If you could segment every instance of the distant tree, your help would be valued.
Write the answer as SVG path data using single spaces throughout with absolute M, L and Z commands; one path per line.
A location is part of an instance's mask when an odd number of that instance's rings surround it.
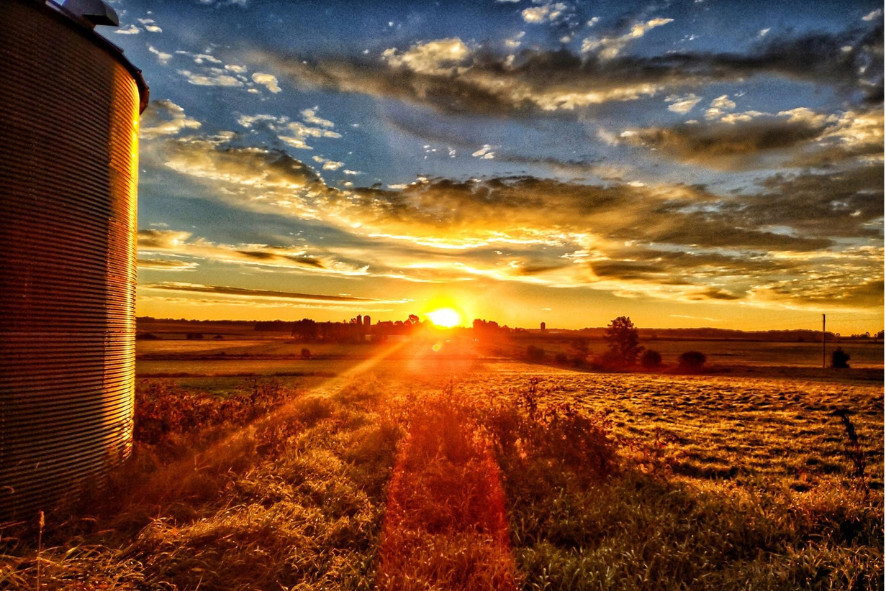
M 648 369 L 656 369 L 660 367 L 662 362 L 661 354 L 657 351 L 653 350 L 645 350 L 640 357 L 640 363 L 643 368 Z
M 832 352 L 832 368 L 848 368 L 850 367 L 848 362 L 851 356 L 839 347 Z
M 534 346 L 535 345 L 529 345 L 527 349 L 527 358 L 532 361 L 542 361 L 545 357 L 545 352 L 543 348 Z
M 643 347 L 639 345 L 639 333 L 629 317 L 622 316 L 612 320 L 605 332 L 604 337 L 608 344 L 609 350 L 607 358 L 619 364 L 626 366 L 631 366 L 635 364 L 639 354 L 643 351 Z
M 310 359 L 312 355 L 310 350 L 307 348 L 303 348 L 301 351 L 301 357 L 306 360 Z
M 694 371 L 692 372 L 700 371 L 703 367 L 706 361 L 706 355 L 697 351 L 688 351 L 681 354 L 678 358 L 678 363 L 681 370 L 688 371 Z
M 303 341 L 307 342 L 317 340 L 319 336 L 320 328 L 314 320 L 308 319 L 303 319 L 292 324 L 291 336 L 297 340 Z
M 558 365 L 566 365 L 568 362 L 568 357 L 565 353 L 561 352 L 560 352 L 555 355 L 555 360 Z

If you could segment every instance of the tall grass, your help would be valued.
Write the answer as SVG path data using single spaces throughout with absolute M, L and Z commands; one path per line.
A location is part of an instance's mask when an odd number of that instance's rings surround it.
M 200 430 L 183 409 L 180 431 L 173 422 L 163 435 L 150 434 L 151 444 L 139 444 L 127 473 L 105 490 L 106 500 L 95 498 L 82 502 L 66 523 L 57 524 L 40 562 L 36 562 L 30 537 L 4 532 L 0 562 L 0 588 L 33 589 L 39 563 L 44 589 L 150 588 L 189 589 L 372 588 L 387 480 L 391 472 L 399 429 L 368 407 L 378 407 L 377 392 L 363 390 L 329 397 L 282 390 L 267 407 L 274 411 L 246 421 L 255 404 L 247 399 L 235 404 L 243 413 L 223 413 L 232 406 L 220 398 L 217 409 L 207 410 L 205 399 L 187 407 L 206 417 L 227 417 Z M 166 399 L 188 395 L 172 385 L 148 386 L 148 395 L 156 397 L 154 403 L 181 410 L 186 403 Z
M 882 395 L 797 385 L 796 389 L 750 381 L 735 385 L 695 378 L 652 383 L 633 376 L 584 376 L 581 380 L 483 377 L 445 384 L 428 379 L 380 380 L 365 375 L 342 387 L 307 392 L 284 382 L 246 380 L 227 393 L 202 394 L 166 380 L 139 383 L 140 420 L 134 458 L 110 487 L 86 496 L 67 513 L 49 515 L 43 536 L 0 529 L 0 587 L 58 589 L 662 589 L 883 589 L 883 514 L 881 441 L 871 441 L 871 433 L 882 434 Z M 846 437 L 831 412 L 836 407 L 853 411 L 854 449 L 863 455 L 866 488 L 858 485 L 858 462 L 846 454 Z

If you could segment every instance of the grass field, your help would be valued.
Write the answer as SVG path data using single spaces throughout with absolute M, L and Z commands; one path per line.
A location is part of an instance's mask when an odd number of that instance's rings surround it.
M 203 359 L 218 342 L 154 341 L 140 362 L 179 364 L 188 377 L 142 377 L 137 380 L 136 447 L 133 459 L 109 486 L 48 517 L 39 541 L 36 526 L 3 528 L 0 587 L 23 589 L 735 589 L 883 589 L 883 384 L 844 378 L 835 380 L 591 373 L 501 359 L 433 355 L 404 348 L 360 348 L 370 354 L 348 356 L 330 348 L 311 360 L 278 359 L 281 343 L 225 343 L 241 350 L 240 359 Z M 217 375 L 211 363 L 254 364 L 256 375 Z M 278 375 L 277 362 L 327 368 L 296 375 Z

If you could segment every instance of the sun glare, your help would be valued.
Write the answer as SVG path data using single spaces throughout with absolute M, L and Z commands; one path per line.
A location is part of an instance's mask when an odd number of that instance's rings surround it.
M 451 328 L 460 325 L 462 322 L 461 314 L 457 311 L 451 308 L 441 308 L 427 313 L 428 317 L 435 326 L 446 328 Z

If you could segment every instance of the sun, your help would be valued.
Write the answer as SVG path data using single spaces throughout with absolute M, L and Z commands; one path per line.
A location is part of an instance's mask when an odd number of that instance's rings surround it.
M 428 317 L 435 326 L 445 328 L 451 328 L 460 325 L 462 322 L 462 317 L 460 313 L 454 309 L 450 308 L 440 308 L 427 313 Z

